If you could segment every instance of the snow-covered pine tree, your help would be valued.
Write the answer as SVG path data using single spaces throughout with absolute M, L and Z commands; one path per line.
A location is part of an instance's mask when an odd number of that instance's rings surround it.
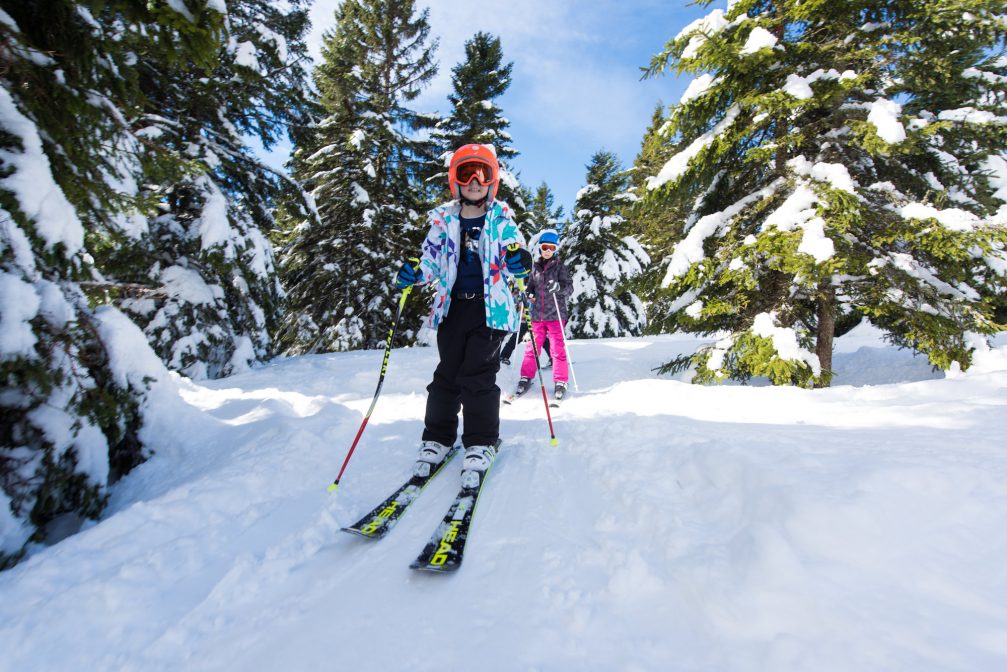
M 648 255 L 663 254 L 664 258 L 652 259 L 631 285 L 638 296 L 647 297 L 647 332 L 660 333 L 666 330 L 661 320 L 668 313 L 671 302 L 660 289 L 670 257 L 668 252 L 681 236 L 684 217 L 680 217 L 678 212 L 655 199 L 642 197 L 646 192 L 646 182 L 649 177 L 657 173 L 675 151 L 665 136 L 668 123 L 663 102 L 658 102 L 652 114 L 651 122 L 644 134 L 640 150 L 635 159 L 629 177 L 631 198 L 625 211 L 641 244 Z
M 267 0 L 234 0 L 228 3 L 226 42 L 213 62 L 202 67 L 185 62 L 169 66 L 155 51 L 159 46 L 138 35 L 128 41 L 136 57 L 135 69 L 145 98 L 142 111 L 133 122 L 162 170 L 168 157 L 168 170 L 144 179 L 142 196 L 157 204 L 158 213 L 128 220 L 129 226 L 105 236 L 95 236 L 97 262 L 108 280 L 150 284 L 158 287 L 157 293 L 127 298 L 119 304 L 144 330 L 154 348 L 169 367 L 194 378 L 216 378 L 243 370 L 267 357 L 281 313 L 282 293 L 267 234 L 275 225 L 272 212 L 284 178 L 260 163 L 245 139 L 252 136 L 268 149 L 288 128 L 305 124 L 306 108 L 305 35 L 309 27 L 305 0 L 294 0 L 278 5 Z
M 443 201 L 451 198 L 447 188 L 448 163 L 453 151 L 466 144 L 483 144 L 494 147 L 500 166 L 501 182 L 496 197 L 509 204 L 513 218 L 519 225 L 525 222 L 527 208 L 518 176 L 509 164 L 518 154 L 508 130 L 510 123 L 502 114 L 495 100 L 504 94 L 510 86 L 513 63 L 504 63 L 500 38 L 479 31 L 465 43 L 465 60 L 452 68 L 452 92 L 448 97 L 452 107 L 450 113 L 438 123 L 432 135 L 440 152 L 439 158 L 433 165 L 428 181 L 436 186 Z
M 392 279 L 402 261 L 417 254 L 426 229 L 420 214 L 425 203 L 421 171 L 432 159 L 429 145 L 413 132 L 427 121 L 405 107 L 437 73 L 434 58 L 436 41 L 429 43 L 428 9 L 417 14 L 413 0 L 345 0 L 336 12 L 336 27 L 324 36 L 323 61 L 314 72 L 325 116 L 310 137 L 295 148 L 294 175 L 311 193 L 318 217 L 302 221 L 281 256 L 281 269 L 288 298 L 288 311 L 277 337 L 277 348 L 288 354 L 379 347 L 387 336 L 399 296 Z M 404 324 L 418 326 L 425 307 L 420 299 L 408 304 Z M 412 340 L 416 330 L 401 329 L 401 342 Z
M 668 364 L 669 371 L 696 366 L 696 382 L 767 375 L 774 383 L 829 384 L 833 337 L 865 315 L 896 343 L 926 354 L 937 368 L 967 367 L 980 336 L 1000 329 L 992 318 L 995 298 L 1005 290 L 1007 223 L 1004 152 L 1007 147 L 1007 66 L 1003 46 L 1007 19 L 998 3 L 964 0 L 949 5 L 917 0 L 822 2 L 731 0 L 726 13 L 718 9 L 686 27 L 652 60 L 651 75 L 669 68 L 697 75 L 671 113 L 665 138 L 677 151 L 648 182 L 651 196 L 685 220 L 685 234 L 658 255 L 669 255 L 664 286 L 673 303 L 661 324 L 699 333 L 731 332 L 717 344 Z
M 0 4 L 0 51 L 4 65 L 0 72 L 0 381 L 0 569 L 22 557 L 26 543 L 44 541 L 48 525 L 61 514 L 97 518 L 107 501 L 106 487 L 148 456 L 140 438 L 152 391 L 169 383 L 166 373 L 136 327 L 112 307 L 94 307 L 80 287 L 100 276 L 85 245 L 85 232 L 114 229 L 141 207 L 137 187 L 146 171 L 139 160 L 143 138 L 129 124 L 143 100 L 133 69 L 137 58 L 124 47 L 124 35 L 140 35 L 179 62 L 206 62 L 215 58 L 226 17 L 209 7 L 195 16 L 180 16 L 178 7 L 130 0 L 110 0 L 94 15 L 91 3 L 58 0 L 45 3 L 4 0 Z
M 555 196 L 546 182 L 542 182 L 533 195 L 529 195 L 526 201 L 528 207 L 522 229 L 526 237 L 530 237 L 539 233 L 544 229 L 550 228 L 555 229 L 562 234 L 564 213 L 562 205 L 555 205 Z
M 573 278 L 574 291 L 570 301 L 570 332 L 577 338 L 615 337 L 641 334 L 645 324 L 645 309 L 643 304 L 628 286 L 649 261 L 649 257 L 635 238 L 627 233 L 627 224 L 621 212 L 632 197 L 627 191 L 628 177 L 614 154 L 603 150 L 594 154 L 587 168 L 587 185 L 578 192 L 575 204 L 575 218 L 565 229 L 562 238 L 561 255 Z

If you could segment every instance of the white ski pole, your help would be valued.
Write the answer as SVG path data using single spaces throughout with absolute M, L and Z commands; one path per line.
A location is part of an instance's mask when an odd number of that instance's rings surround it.
M 553 297 L 556 308 L 557 317 L 560 318 L 561 328 L 564 344 L 564 348 L 566 352 L 567 360 L 571 375 L 573 379 L 575 390 L 579 392 L 576 376 L 572 359 L 568 345 L 568 339 L 565 330 L 565 321 L 562 320 L 562 314 L 560 310 L 556 293 L 553 293 Z

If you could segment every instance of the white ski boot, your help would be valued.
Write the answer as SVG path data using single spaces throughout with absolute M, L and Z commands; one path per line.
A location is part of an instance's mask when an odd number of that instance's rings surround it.
M 480 485 L 481 479 L 494 460 L 497 452 L 496 447 L 491 445 L 477 445 L 466 448 L 463 464 L 463 470 L 461 476 L 461 483 L 463 488 L 476 488 Z
M 451 449 L 451 447 L 432 441 L 423 441 L 419 450 L 418 458 L 413 471 L 414 475 L 420 477 L 427 477 L 435 466 L 440 464 Z

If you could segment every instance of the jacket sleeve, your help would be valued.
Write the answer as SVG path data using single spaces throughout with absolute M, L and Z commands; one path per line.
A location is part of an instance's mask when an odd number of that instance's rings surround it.
M 441 276 L 442 272 L 441 263 L 443 257 L 442 247 L 446 242 L 446 226 L 438 221 L 432 213 L 429 218 L 430 226 L 428 233 L 422 245 L 420 266 L 421 280 L 419 284 L 426 284 Z

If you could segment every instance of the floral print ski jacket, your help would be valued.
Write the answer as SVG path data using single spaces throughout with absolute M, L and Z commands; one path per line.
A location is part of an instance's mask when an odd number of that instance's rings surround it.
M 486 321 L 490 328 L 512 332 L 519 331 L 520 317 L 508 281 L 512 277 L 504 262 L 507 246 L 516 243 L 525 245 L 524 238 L 511 217 L 509 205 L 495 199 L 487 211 L 485 223 L 479 239 L 480 258 L 483 275 Z M 428 211 L 430 230 L 422 246 L 421 272 L 423 283 L 436 282 L 436 294 L 427 324 L 435 330 L 447 314 L 451 304 L 451 291 L 457 276 L 461 229 L 459 216 L 461 207 L 456 200 Z

